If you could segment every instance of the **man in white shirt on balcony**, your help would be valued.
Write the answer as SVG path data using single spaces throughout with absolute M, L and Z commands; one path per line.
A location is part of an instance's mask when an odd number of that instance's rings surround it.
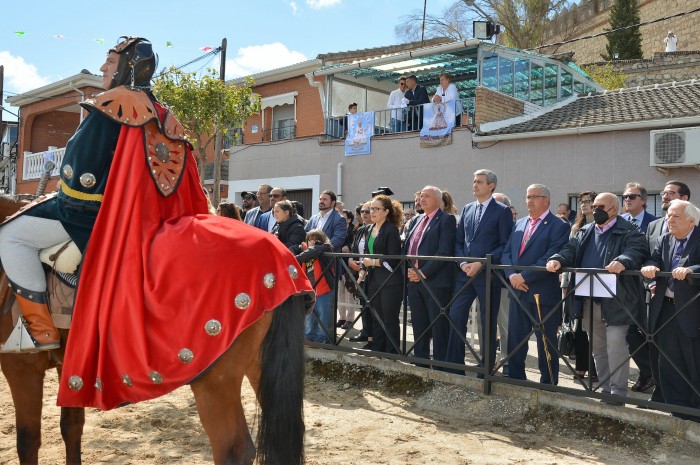
M 388 100 L 387 107 L 391 109 L 391 131 L 395 133 L 398 132 L 402 132 L 406 130 L 404 119 L 404 114 L 402 101 L 406 88 L 406 76 L 400 76 L 398 84 L 399 88 L 391 92 Z

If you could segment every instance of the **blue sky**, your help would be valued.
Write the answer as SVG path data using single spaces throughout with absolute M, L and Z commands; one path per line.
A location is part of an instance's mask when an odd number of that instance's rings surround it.
M 389 45 L 400 42 L 394 35 L 394 27 L 406 13 L 423 8 L 423 0 L 228 0 L 183 1 L 99 2 L 79 0 L 21 0 L 3 2 L 0 32 L 0 64 L 4 65 L 5 75 L 3 105 L 15 113 L 4 101 L 9 94 L 25 92 L 79 73 L 84 68 L 98 75 L 106 52 L 122 34 L 143 36 L 152 41 L 159 56 L 159 69 L 172 65 L 179 66 L 204 54 L 202 47 L 217 47 L 225 36 L 228 42 L 226 79 L 276 68 L 314 58 L 317 54 Z M 439 13 L 455 0 L 427 0 L 428 12 Z M 214 61 L 196 63 L 186 69 L 192 71 L 208 67 L 219 68 L 218 56 Z M 2 119 L 15 119 L 5 111 Z M 165 47 L 168 41 L 172 43 L 172 48 Z

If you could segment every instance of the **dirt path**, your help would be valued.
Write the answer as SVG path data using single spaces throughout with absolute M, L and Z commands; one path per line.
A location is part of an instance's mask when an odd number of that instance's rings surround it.
M 445 384 L 423 384 L 410 379 L 383 376 L 369 369 L 348 373 L 346 368 L 311 361 L 308 365 L 306 405 L 306 450 L 308 465 L 365 464 L 445 464 L 450 465 L 495 464 L 607 464 L 616 465 L 664 463 L 676 465 L 695 465 L 700 452 L 699 447 L 660 434 L 581 414 L 577 425 L 571 422 L 572 413 L 543 409 L 533 412 L 513 401 Z M 211 464 L 208 441 L 198 421 L 191 391 L 186 386 L 160 399 L 107 412 L 89 411 L 83 443 L 83 463 L 136 464 Z M 40 461 L 45 464 L 63 463 L 64 455 L 58 425 L 59 408 L 55 406 L 57 383 L 55 374 L 48 374 L 46 386 L 43 439 Z M 14 416 L 10 395 L 4 377 L 0 380 L 0 464 L 16 464 Z M 248 387 L 246 409 L 252 424 L 255 413 L 252 391 Z

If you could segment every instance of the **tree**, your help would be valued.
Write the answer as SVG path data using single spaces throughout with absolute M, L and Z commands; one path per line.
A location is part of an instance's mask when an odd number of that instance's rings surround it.
M 153 90 L 157 98 L 170 106 L 173 113 L 183 125 L 187 135 L 195 148 L 200 178 L 203 182 L 207 148 L 215 139 L 217 133 L 227 134 L 230 128 L 242 126 L 248 118 L 260 110 L 260 100 L 258 95 L 252 92 L 253 81 L 250 77 L 241 87 L 229 85 L 218 79 L 216 70 L 210 69 L 199 80 L 194 73 L 188 73 L 171 67 L 154 81 Z M 214 175 L 214 191 L 212 202 L 216 205 L 219 201 L 220 176 Z M 221 164 L 221 154 L 215 153 L 215 164 Z M 220 169 L 214 171 L 220 174 Z
M 457 40 L 462 40 L 472 37 L 472 21 L 484 17 L 470 3 L 476 4 L 506 29 L 502 35 L 505 45 L 521 49 L 531 48 L 542 44 L 544 29 L 548 19 L 553 15 L 561 11 L 572 2 L 565 0 L 473 0 L 475 1 L 458 0 L 439 15 L 426 14 L 425 31 L 425 38 L 442 37 L 448 37 Z M 415 11 L 410 14 L 402 17 L 402 22 L 395 27 L 395 34 L 401 39 L 412 41 L 420 40 L 422 31 L 423 15 L 422 11 Z
M 591 65 L 582 67 L 583 71 L 585 72 L 593 79 L 608 90 L 615 90 L 626 87 L 627 75 L 622 71 L 616 71 L 609 62 L 603 65 Z
M 639 59 L 643 58 L 641 42 L 641 34 L 639 26 L 626 29 L 625 30 L 617 31 L 607 35 L 608 43 L 606 47 L 607 55 L 601 55 L 605 61 L 610 61 L 613 57 L 616 51 L 619 55 L 618 59 Z M 608 31 L 640 23 L 639 9 L 637 0 L 616 0 L 611 9 L 610 24 L 610 28 L 604 30 Z

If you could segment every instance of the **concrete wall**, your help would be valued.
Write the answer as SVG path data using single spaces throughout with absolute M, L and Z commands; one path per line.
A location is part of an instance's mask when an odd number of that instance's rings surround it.
M 484 143 L 479 143 L 480 148 L 472 148 L 471 132 L 464 129 L 454 131 L 452 145 L 431 149 L 420 149 L 417 136 L 373 138 L 371 156 L 344 157 L 343 144 L 325 144 L 313 139 L 296 141 L 280 145 L 261 144 L 236 148 L 231 155 L 230 199 L 235 199 L 240 191 L 253 189 L 266 179 L 290 183 L 295 177 L 308 176 L 307 180 L 317 180 L 319 189 L 337 189 L 337 164 L 342 163 L 342 199 L 348 207 L 369 199 L 371 191 L 380 186 L 390 186 L 399 201 L 412 201 L 414 192 L 427 184 L 449 189 L 458 208 L 473 200 L 471 191 L 472 173 L 483 167 L 495 171 L 499 178 L 498 191 L 508 194 L 521 216 L 526 213 L 524 201 L 526 186 L 539 181 L 551 187 L 553 207 L 584 190 L 622 192 L 628 181 L 639 181 L 652 193 L 659 193 L 667 180 L 678 179 L 688 184 L 694 192 L 700 187 L 700 172 L 694 168 L 674 169 L 668 177 L 649 166 L 649 130 L 630 131 Z

